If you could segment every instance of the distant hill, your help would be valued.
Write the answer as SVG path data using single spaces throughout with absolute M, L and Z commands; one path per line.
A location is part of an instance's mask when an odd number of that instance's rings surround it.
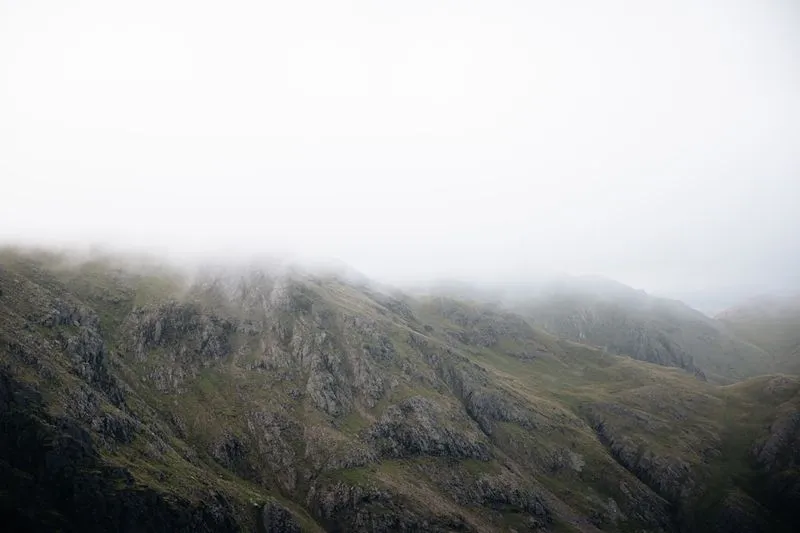
M 800 373 L 800 295 L 792 296 L 764 296 L 752 299 L 728 309 L 717 315 L 717 319 L 724 324 L 739 337 L 759 347 L 771 355 L 775 362 L 775 370 L 788 373 Z
M 753 296 L 771 290 L 763 285 L 751 285 L 725 286 L 705 289 L 687 290 L 674 290 L 651 293 L 656 296 L 679 300 L 711 317 Z
M 679 301 L 656 297 L 614 281 L 596 277 L 564 278 L 541 288 L 536 292 L 511 301 L 512 307 L 540 327 L 557 336 L 601 347 L 611 352 L 628 355 L 636 359 L 667 366 L 679 367 L 714 381 L 727 382 L 770 372 L 773 368 L 772 357 L 762 349 L 738 338 L 722 323 L 711 318 Z

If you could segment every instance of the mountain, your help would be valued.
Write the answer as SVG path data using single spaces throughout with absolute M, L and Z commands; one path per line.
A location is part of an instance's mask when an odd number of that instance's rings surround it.
M 724 324 L 739 337 L 760 348 L 772 356 L 776 370 L 789 373 L 800 373 L 800 295 L 792 296 L 764 296 L 752 299 L 728 309 L 717 315 L 717 319 Z
M 187 272 L 156 264 L 135 265 L 110 257 L 75 262 L 57 254 L 3 249 L 0 254 L 0 512 L 6 529 L 32 531 L 571 531 L 725 532 L 796 531 L 800 519 L 800 379 L 792 376 L 763 376 L 723 387 L 705 382 L 674 368 L 650 364 L 553 336 L 533 327 L 526 318 L 500 307 L 435 296 L 412 297 L 331 273 L 320 274 L 301 269 L 222 266 Z
M 695 309 L 699 310 L 708 316 L 712 317 L 746 300 L 754 295 L 775 291 L 780 289 L 770 287 L 765 284 L 745 284 L 741 285 L 718 286 L 711 288 L 691 290 L 664 290 L 660 293 L 653 294 L 667 298 L 680 300 Z
M 534 294 L 526 293 L 511 300 L 511 306 L 534 324 L 559 337 L 589 344 L 620 354 L 661 365 L 681 368 L 702 378 L 722 383 L 726 383 L 774 371 L 772 357 L 763 350 L 737 337 L 724 324 L 701 313 L 676 300 L 656 297 L 613 281 L 595 277 L 579 277 L 566 279 L 546 285 Z

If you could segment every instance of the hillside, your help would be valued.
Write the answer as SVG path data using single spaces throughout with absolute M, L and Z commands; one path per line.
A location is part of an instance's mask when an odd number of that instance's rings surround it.
M 775 371 L 773 358 L 762 349 L 739 338 L 721 322 L 708 317 L 678 301 L 656 297 L 609 280 L 594 278 L 574 278 L 547 286 L 534 295 L 513 300 L 512 307 L 538 326 L 559 337 L 589 344 L 620 354 L 661 365 L 681 368 L 702 377 L 722 384 Z
M 753 299 L 728 309 L 715 317 L 739 337 L 760 348 L 771 355 L 775 362 L 775 368 L 779 371 L 789 373 L 800 373 L 800 296 L 764 297 Z
M 800 523 L 800 378 L 768 375 L 724 387 L 705 382 L 677 369 L 642 362 L 553 336 L 533 327 L 523 316 L 494 307 L 449 298 L 408 296 L 376 290 L 368 283 L 294 269 L 274 270 L 259 266 L 209 268 L 189 273 L 158 265 L 131 266 L 116 258 L 106 258 L 77 263 L 55 254 L 3 250 L 0 261 L 0 515 L 12 530 L 45 531 L 628 531 L 795 531 Z

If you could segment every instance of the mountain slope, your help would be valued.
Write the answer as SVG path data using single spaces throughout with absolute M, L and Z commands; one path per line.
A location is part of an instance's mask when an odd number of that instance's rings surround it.
M 774 371 L 772 358 L 761 349 L 736 337 L 724 325 L 677 301 L 654 297 L 611 281 L 577 278 L 567 282 L 550 286 L 535 297 L 519 301 L 513 306 L 535 324 L 558 336 L 604 348 L 616 353 L 628 355 L 636 359 L 680 368 L 718 382 L 728 382 Z
M 790 297 L 766 297 L 756 298 L 722 312 L 716 318 L 725 325 L 739 337 L 762 349 L 773 357 L 776 370 L 789 373 L 800 373 L 800 296 Z
M 128 268 L 111 258 L 70 265 L 58 256 L 7 251 L 0 253 L 0 441 L 1 509 L 6 523 L 30 530 L 60 530 L 475 531 L 791 531 L 797 523 L 800 381 L 787 377 L 765 377 L 726 387 L 713 386 L 676 370 L 616 356 L 544 334 L 515 314 L 449 299 L 394 296 L 342 279 L 289 270 L 277 273 L 255 268 L 211 269 L 189 275 L 159 267 Z

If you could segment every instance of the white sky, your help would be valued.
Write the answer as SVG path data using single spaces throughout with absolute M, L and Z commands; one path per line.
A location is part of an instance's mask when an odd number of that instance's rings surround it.
M 646 288 L 691 290 L 708 286 L 757 283 L 800 284 L 800 5 L 792 0 L 648 1 L 288 1 L 277 2 L 0 0 L 0 241 L 106 243 L 124 247 L 156 246 L 177 253 L 245 253 L 282 251 L 339 258 L 367 274 L 389 280 L 448 275 L 481 279 L 553 271 L 602 274 Z

